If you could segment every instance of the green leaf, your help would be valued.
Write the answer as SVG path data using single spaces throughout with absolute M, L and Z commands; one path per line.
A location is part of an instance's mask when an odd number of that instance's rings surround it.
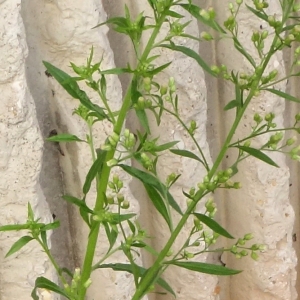
M 300 99 L 293 96 L 284 92 L 274 89 L 267 89 L 269 88 L 265 89 L 264 90 L 268 91 L 285 99 L 293 102 L 300 103 Z
M 105 71 L 100 71 L 100 74 L 105 75 L 111 74 L 114 75 L 118 75 L 126 73 L 132 73 L 132 71 L 126 68 L 112 68 L 114 69 L 103 70 Z
M 123 271 L 133 274 L 133 268 L 131 264 L 127 264 L 118 263 L 114 264 L 103 264 L 97 267 L 98 268 L 110 268 L 114 270 L 115 271 Z M 165 280 L 160 277 L 159 277 L 157 281 L 158 286 L 159 285 L 174 296 L 175 298 L 176 296 L 176 295 L 172 288 L 170 286 Z M 144 268 L 140 266 L 136 265 L 136 266 L 139 270 L 140 275 L 139 277 L 143 276 L 147 270 Z
M 217 77 L 217 76 L 206 63 L 199 55 L 199 54 L 192 50 L 192 49 L 182 46 L 178 46 L 174 44 L 162 44 L 164 45 L 160 45 L 160 47 L 171 49 L 171 50 L 180 52 L 184 54 L 189 57 L 193 58 L 202 68 L 204 70 L 211 75 L 215 77 Z
M 48 279 L 44 277 L 38 277 L 35 282 L 35 286 L 31 294 L 31 296 L 33 299 L 34 300 L 39 300 L 39 298 L 36 292 L 36 290 L 40 288 L 43 289 L 49 290 L 54 292 L 65 297 L 70 300 L 72 300 L 71 299 L 67 293 L 61 288 L 56 284 Z
M 46 139 L 47 141 L 56 142 L 74 142 L 72 141 L 81 142 L 86 142 L 83 140 L 79 139 L 76 135 L 66 134 L 58 134 L 60 135 L 55 135 L 50 137 Z
M 114 224 L 119 224 L 124 221 L 126 221 L 136 216 L 137 215 L 133 213 L 127 214 L 123 214 L 113 213 L 111 214 L 112 218 L 111 223 Z
M 203 24 L 204 24 L 219 32 L 219 33 L 226 34 L 226 31 L 214 20 L 207 20 L 206 18 L 202 17 L 200 13 L 202 9 L 198 6 L 190 3 L 188 4 L 177 4 L 180 6 L 189 12 L 189 13 Z
M 130 166 L 121 164 L 117 166 L 119 166 L 126 172 L 130 175 L 140 180 L 142 183 L 147 184 L 153 187 L 158 190 L 158 192 L 162 195 L 167 195 L 167 199 L 171 207 L 180 214 L 182 215 L 182 212 L 179 206 L 164 184 L 161 183 L 157 178 L 150 174 Z
M 150 185 L 144 183 L 144 186 L 148 195 L 157 211 L 160 213 L 167 223 L 170 229 L 171 230 L 172 230 L 171 221 L 169 214 L 164 201 L 161 196 L 157 191 L 157 190 Z
M 13 225 L 6 225 L 0 226 L 0 231 L 16 231 L 20 230 L 29 229 L 30 225 L 28 224 L 15 224 Z
M 95 178 L 97 174 L 100 174 L 104 163 L 107 151 L 102 150 L 97 153 L 98 154 L 97 158 L 92 165 L 86 177 L 86 179 L 83 188 L 83 192 L 85 195 L 89 192 L 91 185 L 92 182 Z
M 109 224 L 105 222 L 106 223 L 103 223 L 106 233 L 110 246 L 107 252 L 107 253 L 111 250 L 115 243 L 117 239 L 118 235 L 118 231 L 116 229 L 112 228 L 110 230 L 110 228 Z
M 85 201 L 82 200 L 72 196 L 66 195 L 62 196 L 62 198 L 68 202 L 73 204 L 81 208 L 85 211 L 89 213 L 93 214 L 93 211 L 86 205 Z
M 41 231 L 42 230 L 44 231 L 51 230 L 58 228 L 60 226 L 60 222 L 58 220 L 56 221 L 55 221 L 51 223 L 44 225 L 46 226 L 41 227 Z
M 228 103 L 227 104 L 226 106 L 225 104 L 224 110 L 226 111 L 236 107 L 239 107 L 239 102 L 236 100 L 232 100 Z
M 147 75 L 152 76 L 153 76 L 159 73 L 163 70 L 167 68 L 172 62 L 169 62 L 165 64 L 154 69 L 150 71 L 145 72 L 147 73 Z
M 221 235 L 230 239 L 234 239 L 234 237 L 230 234 L 214 220 L 203 214 L 199 213 L 194 213 L 194 214 L 197 218 L 199 220 L 206 225 L 215 232 Z
M 174 11 L 170 10 L 168 10 L 167 13 L 167 15 L 175 18 L 183 18 L 184 16 Z
M 198 161 L 202 163 L 203 165 L 203 162 L 198 156 L 191 152 L 187 150 L 174 149 L 170 149 L 170 152 L 176 155 L 177 155 L 193 159 Z
M 150 134 L 150 129 L 147 115 L 145 111 L 146 110 L 142 110 L 136 109 L 135 111 L 138 118 L 142 126 L 145 130 L 146 132 Z
M 23 236 L 13 244 L 5 256 L 5 258 L 13 254 L 18 251 L 28 243 L 35 238 L 31 237 L 32 236 Z
M 252 57 L 244 48 L 240 43 L 238 39 L 235 37 L 233 37 L 234 45 L 235 48 L 247 59 L 254 68 L 256 68 L 256 64 L 254 59 Z
M 259 159 L 260 160 L 264 161 L 266 163 L 276 167 L 279 167 L 273 160 L 261 151 L 257 149 L 249 147 L 241 146 L 235 146 L 239 149 L 245 152 L 246 152 L 252 156 Z
M 264 14 L 257 10 L 256 10 L 248 5 L 246 3 L 246 7 L 254 14 L 259 18 L 267 22 L 268 22 L 268 16 Z
M 101 120 L 105 119 L 109 119 L 102 108 L 97 105 L 92 103 L 85 92 L 79 88 L 78 84 L 75 79 L 63 71 L 49 63 L 45 61 L 43 61 L 44 64 L 48 71 L 58 82 L 72 97 L 79 100 L 82 105 L 91 110 L 97 113 L 97 117 Z
M 156 152 L 158 152 L 166 150 L 176 145 L 179 141 L 172 141 L 174 142 L 169 142 L 155 147 L 154 150 Z
M 228 276 L 229 275 L 233 275 L 243 272 L 239 270 L 230 269 L 220 265 L 217 265 L 199 262 L 195 262 L 187 261 L 189 262 L 172 261 L 168 261 L 170 262 L 165 262 L 165 264 L 169 264 L 184 268 L 189 270 L 207 274 L 216 275 Z

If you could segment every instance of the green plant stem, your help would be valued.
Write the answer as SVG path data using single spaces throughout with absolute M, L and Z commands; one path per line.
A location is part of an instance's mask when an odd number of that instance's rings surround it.
M 90 277 L 92 269 L 92 265 L 96 247 L 99 234 L 100 227 L 100 223 L 92 222 L 92 229 L 89 236 L 83 265 L 82 269 L 81 280 L 81 288 L 79 294 L 79 300 L 84 300 L 86 293 L 87 288 L 84 285 L 85 283 Z M 115 153 L 115 149 L 111 149 L 107 154 L 103 167 L 100 180 L 97 185 L 97 197 L 95 206 L 94 211 L 97 212 L 103 210 L 105 199 L 106 191 L 111 169 L 111 167 L 107 166 L 107 162 L 113 158 Z M 120 135 L 123 126 L 128 112 L 130 108 L 132 101 L 132 84 L 136 79 L 136 75 L 134 75 L 128 88 L 125 96 L 123 102 L 118 118 L 114 126 L 114 132 L 119 135 Z M 142 56 L 139 64 L 143 64 L 152 49 L 153 45 L 163 23 L 167 15 L 163 14 L 158 21 L 149 39 Z
M 162 268 L 162 263 L 176 239 L 178 235 L 181 231 L 187 220 L 199 201 L 203 196 L 203 192 L 198 191 L 195 196 L 194 200 L 189 206 L 171 235 L 169 239 L 152 266 L 148 271 L 141 281 L 139 286 L 133 296 L 132 300 L 140 300 L 142 296 L 146 294 L 148 289 L 153 283 L 160 268 Z M 257 89 L 259 85 L 260 79 L 271 58 L 274 53 L 272 50 L 277 41 L 277 37 L 275 36 L 269 52 L 264 61 L 262 65 L 261 71 L 257 75 L 257 80 L 253 82 L 252 86 L 246 99 L 244 105 L 240 109 L 237 114 L 233 124 L 220 151 L 218 156 L 215 161 L 211 169 L 208 173 L 208 178 L 210 179 L 214 176 L 224 157 L 229 147 L 230 143 L 241 120 L 251 100 L 254 96 Z
M 112 251 L 110 251 L 105 255 L 104 255 L 102 259 L 95 264 L 92 268 L 92 270 L 94 270 L 98 268 L 99 268 L 100 265 L 109 257 L 118 251 L 122 249 L 122 247 L 120 246 L 116 248 L 111 250 Z
M 65 276 L 62 276 L 61 270 L 59 266 L 56 262 L 47 246 L 41 241 L 39 237 L 36 238 L 36 239 L 38 243 L 39 243 L 50 260 L 56 271 L 63 285 L 67 284 L 67 282 L 64 277 Z

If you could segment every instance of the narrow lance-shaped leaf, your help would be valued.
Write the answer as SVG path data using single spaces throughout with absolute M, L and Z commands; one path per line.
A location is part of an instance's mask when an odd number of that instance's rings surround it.
M 142 110 L 136 109 L 136 114 L 142 126 L 148 134 L 149 132 L 150 134 L 150 128 L 147 114 L 146 114 L 145 110 Z
M 263 89 L 267 91 L 268 91 L 285 99 L 293 102 L 300 103 L 300 99 L 293 96 L 284 92 L 274 89 Z
M 106 119 L 108 119 L 108 117 L 105 113 L 103 109 L 97 105 L 92 103 L 85 92 L 79 88 L 78 84 L 75 79 L 63 71 L 49 63 L 44 61 L 45 62 L 43 62 L 48 71 L 58 82 L 72 97 L 79 100 L 82 105 L 91 110 L 96 112 L 97 113 L 97 117 L 101 120 Z
M 198 161 L 202 163 L 203 165 L 203 161 L 196 155 L 194 153 L 187 150 L 175 149 L 170 149 L 170 152 L 176 155 L 177 155 L 193 159 Z
M 215 77 L 217 77 L 216 73 L 211 70 L 211 69 L 206 63 L 200 56 L 200 55 L 193 50 L 187 47 L 182 46 L 178 46 L 174 44 L 162 44 L 164 45 L 160 45 L 160 47 L 171 49 L 171 50 L 180 52 L 184 54 L 189 57 L 193 58 L 202 68 L 204 70 L 211 75 Z
M 267 15 L 262 13 L 263 12 L 258 11 L 246 4 L 246 7 L 254 14 L 259 18 L 267 22 L 268 22 L 268 17 Z
M 69 295 L 60 287 L 56 284 L 48 279 L 44 277 L 38 277 L 35 282 L 35 286 L 31 294 L 31 297 L 35 300 L 39 300 L 39 298 L 36 292 L 38 288 L 39 289 L 44 289 L 52 291 L 67 298 L 67 299 L 71 299 Z
M 157 211 L 160 213 L 167 223 L 171 231 L 172 227 L 171 226 L 171 221 L 168 211 L 164 202 L 164 201 L 161 196 L 157 191 L 157 190 L 150 185 L 144 183 L 144 186 L 148 195 Z
M 108 251 L 107 249 L 107 253 L 111 250 L 115 243 L 118 235 L 118 231 L 113 229 L 112 227 L 111 230 L 109 224 L 105 222 L 106 223 L 103 223 L 108 240 L 110 245 Z
M 169 264 L 173 265 L 193 271 L 195 271 L 201 273 L 209 274 L 214 275 L 219 275 L 224 276 L 233 275 L 243 272 L 239 270 L 230 269 L 220 265 L 217 265 L 199 262 L 192 262 L 190 261 L 186 262 L 174 261 L 170 261 L 165 263 L 165 264 Z
M 257 149 L 249 147 L 243 146 L 235 146 L 239 149 L 245 152 L 246 152 L 252 156 L 260 160 L 261 160 L 266 163 L 276 167 L 279 167 L 272 159 L 261 151 Z
M 239 107 L 239 102 L 236 100 L 231 100 L 230 102 L 225 105 L 224 110 L 226 111 L 236 107 Z
M 203 214 L 198 213 L 194 213 L 194 214 L 197 218 L 200 221 L 206 225 L 215 232 L 221 235 L 230 239 L 234 239 L 234 237 L 229 233 L 214 220 Z
M 13 244 L 5 256 L 6 257 L 7 257 L 13 254 L 18 251 L 28 243 L 35 238 L 31 237 L 32 236 L 23 236 Z
M 127 264 L 118 263 L 114 264 L 103 264 L 97 267 L 98 268 L 110 268 L 114 270 L 115 271 L 123 271 L 133 274 L 133 268 L 131 264 Z M 172 288 L 170 286 L 165 280 L 160 277 L 159 277 L 157 281 L 155 282 L 159 285 L 174 296 L 175 298 L 176 296 L 176 295 Z M 140 277 L 144 275 L 146 271 L 146 269 L 142 267 L 138 266 L 135 266 L 139 269 Z
M 98 156 L 97 158 L 91 167 L 86 177 L 86 179 L 83 188 L 83 192 L 85 195 L 89 192 L 91 185 L 92 182 L 95 178 L 97 174 L 101 172 L 102 168 L 106 155 L 107 152 L 103 150 L 102 150 L 98 152 Z
M 152 175 L 150 174 L 130 166 L 129 166 L 121 164 L 119 166 L 130 175 L 140 180 L 142 183 L 150 185 L 154 187 L 159 191 L 161 195 L 167 195 L 167 198 L 171 207 L 180 214 L 182 215 L 182 212 L 179 206 L 165 186 L 156 178 Z
M 12 225 L 6 225 L 0 226 L 0 232 L 3 231 L 16 231 L 20 230 L 29 229 L 30 225 L 28 224 L 16 224 Z
M 85 141 L 79 138 L 75 135 L 67 134 L 58 134 L 60 135 L 55 135 L 50 137 L 46 139 L 47 141 L 56 142 L 85 142 Z
M 83 209 L 85 211 L 89 213 L 93 213 L 93 211 L 89 208 L 88 207 L 85 202 L 85 201 L 82 200 L 72 196 L 66 195 L 62 196 L 63 199 L 70 203 L 74 204 L 79 207 Z
M 170 142 L 160 145 L 156 146 L 154 149 L 155 152 L 158 152 L 166 150 L 174 146 L 179 142 L 177 141 L 172 141 L 174 142 Z
M 126 221 L 136 216 L 137 215 L 133 213 L 127 214 L 123 214 L 113 213 L 111 214 L 112 218 L 112 222 L 110 223 L 114 224 L 118 224 L 124 221 Z
M 172 62 L 169 62 L 156 68 L 150 71 L 147 71 L 147 75 L 152 76 L 153 76 L 159 73 L 168 67 Z

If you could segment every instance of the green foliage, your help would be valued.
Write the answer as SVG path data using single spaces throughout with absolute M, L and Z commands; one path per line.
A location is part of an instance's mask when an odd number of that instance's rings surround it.
M 116 31 L 129 37 L 133 45 L 136 57 L 135 67 L 128 65 L 102 71 L 102 61 L 93 64 L 93 47 L 84 67 L 70 63 L 75 77 L 46 62 L 44 64 L 48 71 L 71 97 L 78 100 L 78 107 L 73 111 L 87 124 L 88 132 L 85 139 L 69 134 L 58 134 L 47 139 L 52 142 L 86 142 L 91 148 L 91 165 L 82 188 L 82 199 L 69 195 L 62 196 L 64 200 L 78 207 L 81 216 L 89 230 L 85 259 L 81 267 L 71 271 L 59 266 L 51 254 L 47 244 L 47 231 L 59 226 L 58 221 L 46 225 L 38 221 L 29 203 L 27 223 L 1 226 L 0 231 L 27 231 L 11 247 L 6 256 L 13 255 L 34 239 L 40 245 L 56 269 L 61 286 L 43 277 L 37 278 L 32 295 L 33 299 L 38 300 L 37 288 L 45 288 L 72 300 L 84 300 L 88 288 L 91 284 L 91 273 L 107 268 L 132 274 L 136 288 L 132 300 L 139 300 L 158 285 L 175 297 L 175 292 L 162 277 L 165 270 L 171 265 L 192 271 L 215 275 L 234 275 L 241 272 L 223 266 L 197 262 L 194 258 L 208 252 L 229 252 L 239 259 L 250 254 L 251 259 L 258 260 L 259 252 L 267 250 L 263 244 L 247 244 L 254 236 L 247 233 L 228 248 L 212 249 L 220 235 L 230 240 L 235 238 L 214 219 L 218 210 L 212 195 L 218 188 L 239 189 L 242 184 L 230 180 L 238 174 L 238 165 L 250 156 L 274 167 L 279 167 L 266 153 L 275 151 L 286 153 L 294 160 L 300 161 L 300 146 L 295 146 L 295 137 L 283 142 L 283 132 L 288 131 L 300 133 L 300 114 L 296 114 L 294 122 L 290 127 L 278 129 L 273 111 L 263 116 L 255 112 L 251 131 L 244 137 L 236 139 L 234 135 L 251 101 L 262 92 L 274 94 L 289 101 L 300 102 L 296 97 L 276 89 L 276 84 L 300 73 L 293 71 L 299 63 L 300 47 L 296 48 L 293 62 L 286 78 L 278 78 L 278 70 L 266 71 L 272 57 L 279 51 L 300 41 L 299 18 L 296 13 L 300 9 L 294 1 L 281 1 L 282 19 L 267 13 L 268 2 L 253 0 L 251 5 L 245 5 L 254 17 L 267 22 L 268 28 L 262 32 L 254 31 L 249 41 L 256 48 L 257 60 L 252 56 L 239 38 L 239 25 L 237 19 L 243 0 L 230 3 L 228 17 L 223 24 L 219 25 L 214 8 L 203 9 L 189 1 L 159 0 L 147 0 L 153 11 L 153 18 L 140 13 L 134 19 L 126 5 L 123 16 L 112 17 L 96 27 L 108 24 Z M 163 48 L 180 53 L 194 60 L 208 75 L 227 81 L 232 87 L 234 98 L 225 105 L 224 110 L 234 110 L 236 115 L 214 162 L 210 164 L 194 134 L 199 130 L 195 119 L 187 124 L 180 112 L 179 106 L 184 105 L 178 95 L 175 79 L 171 76 L 167 82 L 158 81 L 158 75 L 170 66 L 172 62 L 159 65 L 157 52 L 153 53 L 156 48 Z M 170 231 L 165 245 L 157 252 L 148 243 L 148 231 L 140 226 L 134 213 L 124 213 L 130 206 L 130 199 L 126 199 L 123 193 L 123 182 L 117 173 L 120 169 L 142 183 L 154 209 L 161 215 Z M 181 37 L 207 43 L 216 38 L 229 38 L 243 59 L 247 60 L 251 67 L 246 73 L 242 70 L 228 70 L 225 65 L 211 66 L 195 51 L 178 43 Z M 165 152 L 198 162 L 208 172 L 203 178 L 199 178 L 197 186 L 190 186 L 189 191 L 182 191 L 182 198 L 172 195 L 172 187 L 181 175 L 173 173 L 162 179 L 157 170 L 157 165 Z M 159 127 L 166 113 L 175 118 L 194 145 L 189 149 L 176 149 L 177 140 L 161 144 L 159 137 L 151 135 L 151 127 L 149 123 L 149 111 L 154 115 Z M 131 80 L 121 106 L 116 112 L 111 109 L 107 94 L 107 75 L 118 75 L 125 73 L 130 74 Z M 100 149 L 94 147 L 93 125 L 101 121 L 111 122 L 112 129 Z M 183 16 L 178 10 L 179 7 L 208 28 L 197 37 L 187 34 L 186 29 L 191 22 L 183 22 Z M 104 229 L 107 239 L 107 253 L 92 266 L 100 229 Z M 136 258 L 139 248 L 149 252 L 154 258 L 153 264 L 148 268 L 137 265 Z M 123 126 L 130 110 L 135 113 L 143 131 L 132 132 Z M 183 226 L 189 227 L 189 234 L 176 253 L 171 251 Z M 225 170 L 219 169 L 230 147 L 235 151 L 236 157 L 231 167 Z M 87 87 L 98 94 L 101 106 L 91 101 L 86 92 L 78 86 L 78 81 L 84 81 Z M 116 252 L 123 252 L 129 264 L 104 262 Z M 95 207 L 88 207 L 85 201 L 93 185 L 97 193 Z M 260 147 L 250 147 L 252 140 L 264 134 L 269 140 Z M 164 23 L 169 27 L 169 32 L 158 41 L 158 35 Z M 205 201 L 205 211 L 201 213 L 195 208 L 200 201 Z M 140 167 L 132 167 L 125 164 L 128 159 L 136 161 Z M 148 38 L 146 45 L 141 42 L 146 31 Z M 179 207 L 182 199 L 186 199 L 186 207 Z M 265 39 L 271 40 L 271 46 L 267 49 Z M 179 220 L 175 223 L 172 217 L 175 212 Z M 187 223 L 193 217 L 193 224 Z

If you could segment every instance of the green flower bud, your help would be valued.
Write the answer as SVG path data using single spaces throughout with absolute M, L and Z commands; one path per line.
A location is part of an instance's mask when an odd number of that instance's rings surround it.
M 263 39 L 266 39 L 268 36 L 268 31 L 266 30 L 264 30 L 261 35 L 262 40 Z
M 254 42 L 258 42 L 260 38 L 260 35 L 258 31 L 254 31 L 252 35 L 251 40 Z
M 112 196 L 107 196 L 107 203 L 110 204 L 114 204 L 114 197 Z
M 242 186 L 240 182 L 234 182 L 233 187 L 235 189 L 240 189 Z
M 114 190 L 115 188 L 115 184 L 113 182 L 109 181 L 108 184 L 109 188 L 110 188 Z
M 245 240 L 243 239 L 238 239 L 237 243 L 240 245 L 245 245 Z
M 204 19 L 208 21 L 209 19 L 210 21 L 210 15 L 206 10 L 202 9 L 200 12 L 200 14 Z
M 251 253 L 251 257 L 252 259 L 257 261 L 259 257 L 257 253 L 253 251 Z
M 118 164 L 118 160 L 114 159 L 112 159 L 108 161 L 107 164 L 108 167 L 112 167 Z
M 166 86 L 161 86 L 160 88 L 160 92 L 161 96 L 162 96 L 166 94 L 168 90 L 168 87 Z
M 230 251 L 235 254 L 236 252 L 237 254 L 237 247 L 238 246 L 234 245 L 232 246 Z
M 236 0 L 236 4 L 241 5 L 243 2 L 243 0 Z
M 126 128 L 124 131 L 124 137 L 127 138 L 130 136 L 130 132 L 129 129 Z
M 204 40 L 208 41 L 213 40 L 213 39 L 212 35 L 207 32 L 201 32 L 200 37 Z
M 254 237 L 252 233 L 247 233 L 249 234 L 245 234 L 243 239 L 246 240 L 250 240 L 254 238 L 252 237 Z
M 114 174 L 113 177 L 112 181 L 115 185 L 116 184 L 119 182 L 119 175 L 118 174 Z
M 92 281 L 90 277 L 83 285 L 86 289 L 92 284 Z
M 195 188 L 193 187 L 192 187 L 189 192 L 190 197 L 191 196 L 194 196 L 195 192 Z
M 217 74 L 221 73 L 220 72 L 220 70 L 216 65 L 212 65 L 214 66 L 211 66 L 211 71 Z
M 296 137 L 291 137 L 293 138 L 289 138 L 286 142 L 286 145 L 289 146 L 293 145 L 296 141 Z
M 242 250 L 240 253 L 243 257 L 248 255 L 248 251 L 246 250 Z
M 124 195 L 119 193 L 117 195 L 117 199 L 119 204 L 123 202 L 124 200 Z
M 250 140 L 246 140 L 248 141 L 245 141 L 244 145 L 245 147 L 249 147 L 251 145 L 251 141 Z
M 124 200 L 121 207 L 123 209 L 128 209 L 130 206 L 130 204 L 128 200 Z

